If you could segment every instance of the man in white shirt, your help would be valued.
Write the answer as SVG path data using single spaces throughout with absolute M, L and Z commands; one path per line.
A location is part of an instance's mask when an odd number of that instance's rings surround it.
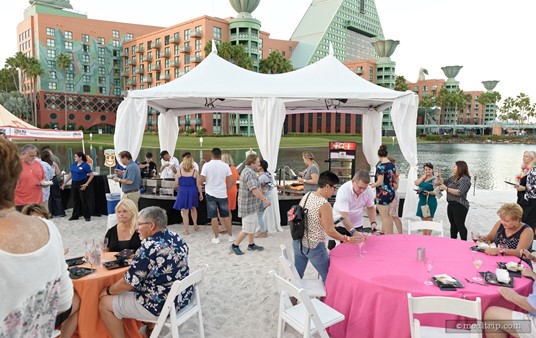
M 212 148 L 211 161 L 203 165 L 200 178 L 201 184 L 205 183 L 205 197 L 207 208 L 207 217 L 211 219 L 211 223 L 214 237 L 211 241 L 215 244 L 219 244 L 218 213 L 227 230 L 230 242 L 234 241 L 232 234 L 231 216 L 228 203 L 227 190 L 234 184 L 231 171 L 229 165 L 221 160 L 221 148 Z
M 352 234 L 359 228 L 363 227 L 363 209 L 366 207 L 372 229 L 376 229 L 376 213 L 374 205 L 375 193 L 373 189 L 369 186 L 370 180 L 369 174 L 365 171 L 358 171 L 351 180 L 345 183 L 338 189 L 333 209 L 333 216 L 336 223 L 338 219 L 344 218 L 336 225 L 345 227 Z
M 165 161 L 164 165 L 163 166 L 162 164 L 160 177 L 163 179 L 175 179 L 175 175 L 178 171 L 179 167 L 179 163 L 178 159 L 170 155 L 168 151 L 164 150 L 160 154 L 161 159 Z

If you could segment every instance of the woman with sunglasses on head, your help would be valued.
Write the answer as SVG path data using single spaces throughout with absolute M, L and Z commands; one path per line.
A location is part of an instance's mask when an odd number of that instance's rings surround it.
M 437 207 L 437 199 L 434 192 L 434 182 L 435 178 L 433 175 L 433 170 L 434 168 L 432 164 L 428 162 L 423 165 L 423 175 L 415 181 L 415 185 L 418 186 L 418 190 L 419 200 L 416 215 L 424 221 L 432 221 L 436 211 Z M 429 217 L 423 217 L 422 206 L 429 205 L 430 215 Z M 431 235 L 432 230 L 423 230 L 423 235 Z

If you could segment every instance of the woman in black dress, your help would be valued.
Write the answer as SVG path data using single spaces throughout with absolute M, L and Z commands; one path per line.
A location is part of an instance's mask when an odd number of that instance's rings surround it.
M 134 202 L 127 199 L 122 199 L 117 205 L 115 209 L 118 221 L 118 223 L 107 231 L 105 237 L 108 241 L 107 247 L 103 250 L 106 251 L 119 252 L 124 249 L 130 249 L 135 251 L 141 246 L 141 241 L 138 232 L 135 231 L 137 220 L 138 211 Z
M 515 187 L 517 191 L 517 203 L 522 207 L 523 211 L 523 216 L 522 221 L 530 226 L 534 231 L 536 223 L 536 201 L 532 198 L 533 194 L 526 194 L 527 188 L 527 179 L 529 174 L 535 163 L 536 159 L 536 152 L 532 151 L 525 151 L 523 155 L 523 162 L 521 168 L 520 173 L 516 175 L 515 180 L 517 184 Z

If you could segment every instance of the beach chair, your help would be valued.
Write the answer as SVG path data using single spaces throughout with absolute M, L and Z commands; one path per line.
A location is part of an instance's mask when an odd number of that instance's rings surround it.
M 326 297 L 326 292 L 325 287 L 321 279 L 304 279 L 300 277 L 292 260 L 288 251 L 282 243 L 280 246 L 281 250 L 281 255 L 279 259 L 281 272 L 284 276 L 289 281 L 298 288 L 306 289 L 310 297 Z
M 467 318 L 476 319 L 477 323 L 482 323 L 482 317 L 481 300 L 478 296 L 475 301 L 458 298 L 437 296 L 414 297 L 409 293 L 407 294 L 408 300 L 409 315 L 411 334 L 411 338 L 432 337 L 452 337 L 463 338 L 467 337 L 474 338 L 482 338 L 482 330 L 479 326 L 472 332 L 468 330 L 456 329 L 454 324 L 459 323 L 471 322 L 462 320 L 458 321 L 452 321 L 452 328 L 445 326 L 446 321 L 442 321 L 443 325 L 439 327 L 435 327 L 421 326 L 419 320 L 413 317 L 414 314 L 436 313 L 441 313 L 462 316 Z
M 165 303 L 161 313 L 156 321 L 153 322 L 156 324 L 149 338 L 158 338 L 164 326 L 170 327 L 171 332 L 171 337 L 175 338 L 179 338 L 179 333 L 178 328 L 185 322 L 196 314 L 198 318 L 199 332 L 199 337 L 204 338 L 204 331 L 200 297 L 199 285 L 205 276 L 208 265 L 204 265 L 202 268 L 192 273 L 187 277 L 182 280 L 174 282 Z M 177 312 L 175 306 L 175 300 L 184 290 L 193 285 L 194 292 L 189 304 Z M 142 320 L 146 322 L 148 320 Z
M 344 320 L 345 316 L 316 298 L 311 299 L 310 296 L 306 290 L 298 288 L 288 281 L 278 275 L 273 270 L 268 273 L 273 277 L 280 296 L 279 312 L 278 317 L 278 330 L 277 337 L 281 338 L 287 324 L 291 326 L 296 330 L 304 337 L 311 337 L 316 334 L 323 338 L 329 338 L 326 328 Z M 289 297 L 294 297 L 298 300 L 298 304 L 293 306 L 288 300 Z
M 411 234 L 412 231 L 423 230 L 428 230 L 437 231 L 440 233 L 440 237 L 444 237 L 443 225 L 442 221 L 438 222 L 432 221 L 417 221 L 413 222 L 410 220 L 408 220 L 408 234 Z

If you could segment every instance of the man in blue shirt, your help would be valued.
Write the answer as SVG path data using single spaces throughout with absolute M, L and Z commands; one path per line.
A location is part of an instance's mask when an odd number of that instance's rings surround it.
M 122 184 L 121 188 L 123 193 L 123 199 L 131 199 L 138 207 L 138 202 L 140 198 L 140 193 L 139 189 L 141 185 L 141 172 L 139 167 L 132 159 L 132 155 L 127 151 L 123 151 L 119 153 L 120 160 L 122 165 L 126 167 L 125 171 L 123 173 L 122 177 L 117 177 L 113 180 Z
M 153 206 L 140 211 L 136 228 L 142 241 L 142 245 L 137 251 L 128 270 L 122 279 L 102 290 L 100 297 L 99 309 L 101 317 L 112 337 L 124 337 L 122 318 L 133 318 L 143 321 L 155 321 L 161 312 L 174 281 L 184 279 L 189 275 L 188 258 L 188 247 L 181 237 L 167 229 L 167 215 L 164 209 Z M 175 301 L 177 311 L 186 306 L 190 301 L 193 294 L 193 288 L 189 287 L 179 295 Z M 153 325 L 147 326 L 148 331 L 152 331 Z

